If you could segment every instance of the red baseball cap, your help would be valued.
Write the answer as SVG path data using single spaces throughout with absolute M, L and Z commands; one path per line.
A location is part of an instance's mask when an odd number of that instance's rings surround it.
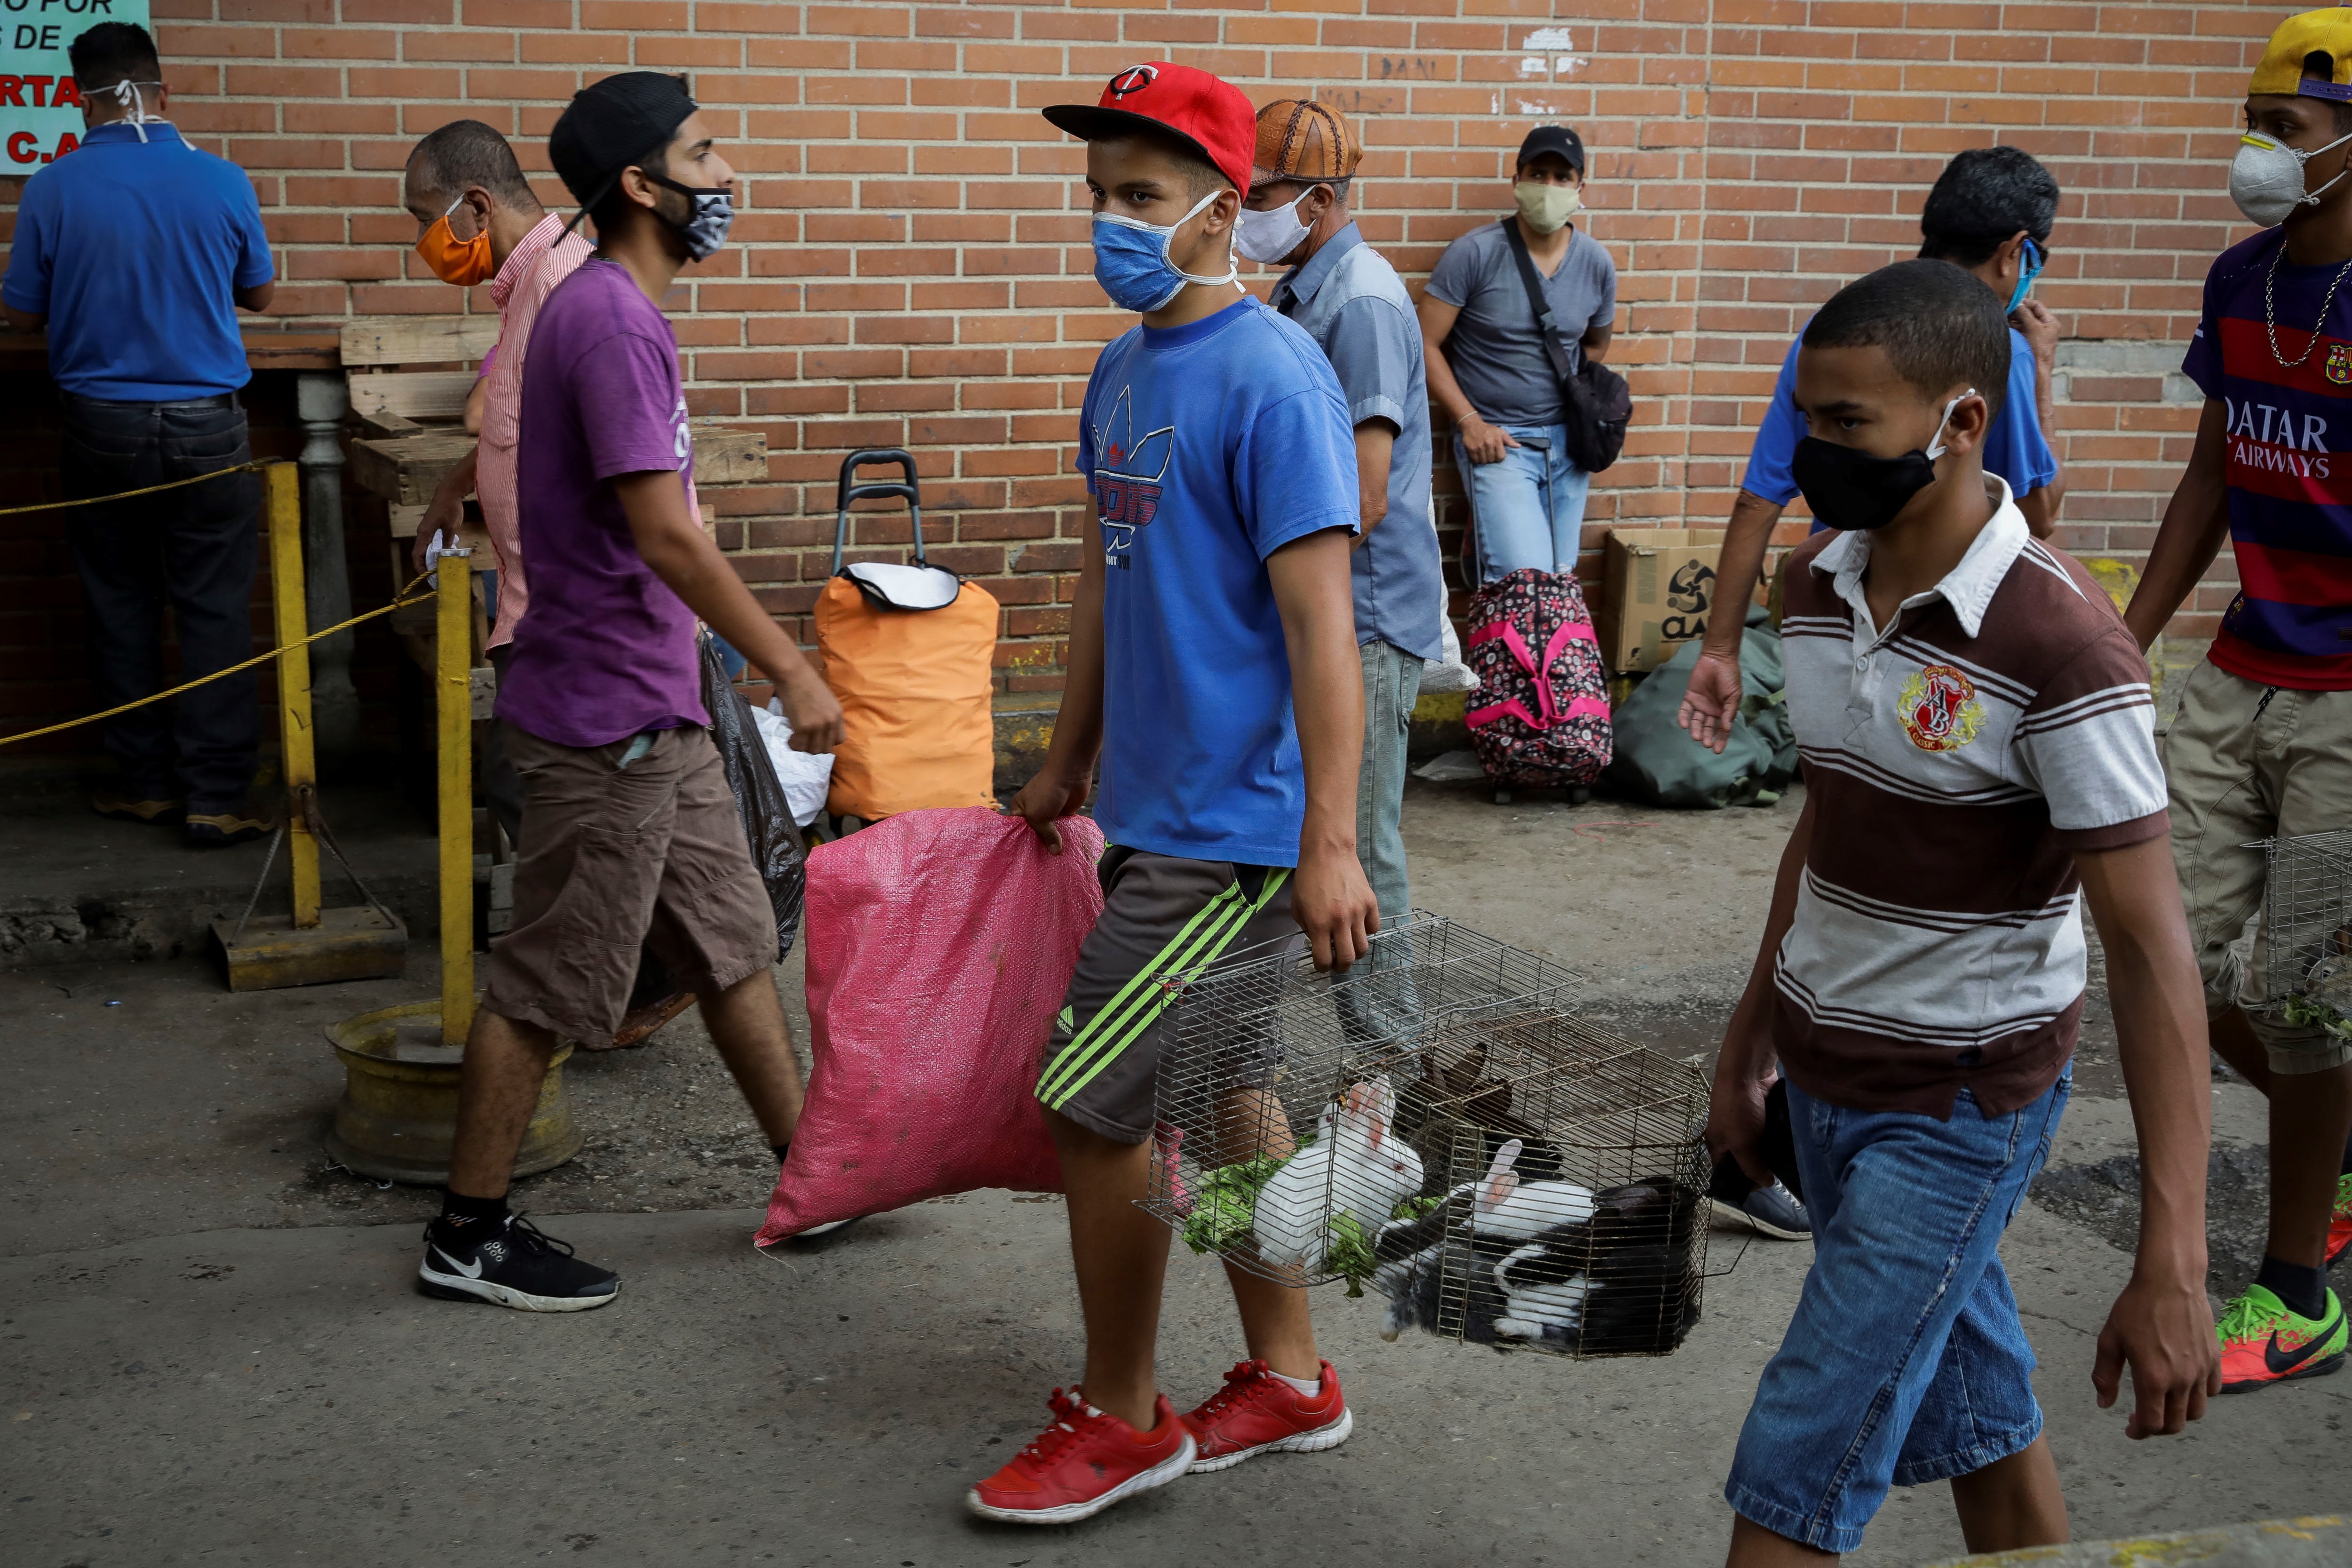
M 1112 76 L 1096 105 L 1066 104 L 1044 108 L 1043 116 L 1057 128 L 1087 141 L 1110 140 L 1149 131 L 1171 135 L 1193 146 L 1241 192 L 1249 191 L 1256 132 L 1255 108 L 1242 91 L 1206 71 L 1159 60 L 1130 67 Z

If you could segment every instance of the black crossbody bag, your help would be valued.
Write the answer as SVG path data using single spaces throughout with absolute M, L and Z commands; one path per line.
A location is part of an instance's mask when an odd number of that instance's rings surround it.
M 1569 343 L 1551 311 L 1516 216 L 1504 218 L 1501 224 L 1562 391 L 1568 456 L 1586 472 L 1601 472 L 1614 463 L 1622 453 L 1633 410 L 1630 390 L 1624 379 L 1603 364 L 1584 357 Z

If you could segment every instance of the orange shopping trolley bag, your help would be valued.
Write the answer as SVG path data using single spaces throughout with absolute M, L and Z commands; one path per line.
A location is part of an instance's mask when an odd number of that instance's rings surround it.
M 841 464 L 834 569 L 814 609 L 816 635 L 826 680 L 845 711 L 844 739 L 835 751 L 827 808 L 832 815 L 874 820 L 920 808 L 993 806 L 992 662 L 1001 607 L 989 593 L 926 561 L 916 462 L 906 450 L 892 448 L 853 451 Z M 906 499 L 913 521 L 914 564 L 843 563 L 853 502 L 884 497 Z M 860 465 L 898 464 L 905 479 L 856 483 Z

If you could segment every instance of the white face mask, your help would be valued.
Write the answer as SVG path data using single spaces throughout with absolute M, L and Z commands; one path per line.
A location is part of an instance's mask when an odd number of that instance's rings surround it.
M 1297 210 L 1311 189 L 1290 204 L 1276 208 L 1260 211 L 1243 208 L 1236 218 L 1235 247 L 1243 257 L 1260 263 L 1277 263 L 1291 253 L 1309 233 L 1311 226 L 1300 218 Z
M 110 87 L 94 89 L 92 96 L 110 94 L 130 110 L 121 121 L 132 125 L 142 143 L 149 141 L 144 127 L 149 124 L 166 124 L 171 123 L 161 115 L 152 114 L 145 110 L 141 88 L 145 85 L 163 86 L 160 81 L 139 82 L 127 79 Z
M 2343 171 L 2315 192 L 2305 191 L 2304 169 L 2310 158 L 2352 141 L 2352 135 L 2342 136 L 2310 153 L 2287 146 L 2263 132 L 2244 133 L 2230 169 L 2229 187 L 2232 199 L 2248 220 L 2264 228 L 2281 224 L 2301 205 L 2316 205 L 2321 195 L 2346 177 Z

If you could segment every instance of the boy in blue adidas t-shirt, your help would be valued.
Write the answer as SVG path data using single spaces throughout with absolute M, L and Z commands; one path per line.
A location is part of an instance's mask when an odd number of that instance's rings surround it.
M 1099 520 L 1072 611 L 1066 692 L 1045 765 L 1013 805 L 1058 851 L 1054 820 L 1084 804 L 1099 752 L 1106 909 L 1082 951 L 1036 1089 L 1060 1153 L 1088 1346 L 1082 1385 L 1053 1394 L 1054 1424 L 967 1498 L 975 1512 L 1011 1522 L 1068 1523 L 1191 1471 L 1224 1468 L 1261 1452 L 1336 1447 L 1352 1426 L 1336 1375 L 1318 1353 L 1304 1291 L 1229 1268 L 1249 1354 L 1209 1401 L 1183 1416 L 1155 1388 L 1154 1349 L 1170 1233 L 1136 1204 L 1148 1191 L 1163 973 L 1304 931 L 1320 967 L 1346 966 L 1365 954 L 1379 912 L 1355 853 L 1355 809 L 1363 711 L 1349 563 L 1359 511 L 1352 429 L 1337 380 L 1313 339 L 1237 288 L 1231 240 L 1256 139 L 1253 105 L 1237 89 L 1196 69 L 1153 62 L 1114 76 L 1097 105 L 1046 109 L 1051 122 L 1087 140 L 1097 280 L 1142 321 L 1102 352 L 1084 400 L 1078 456 Z

